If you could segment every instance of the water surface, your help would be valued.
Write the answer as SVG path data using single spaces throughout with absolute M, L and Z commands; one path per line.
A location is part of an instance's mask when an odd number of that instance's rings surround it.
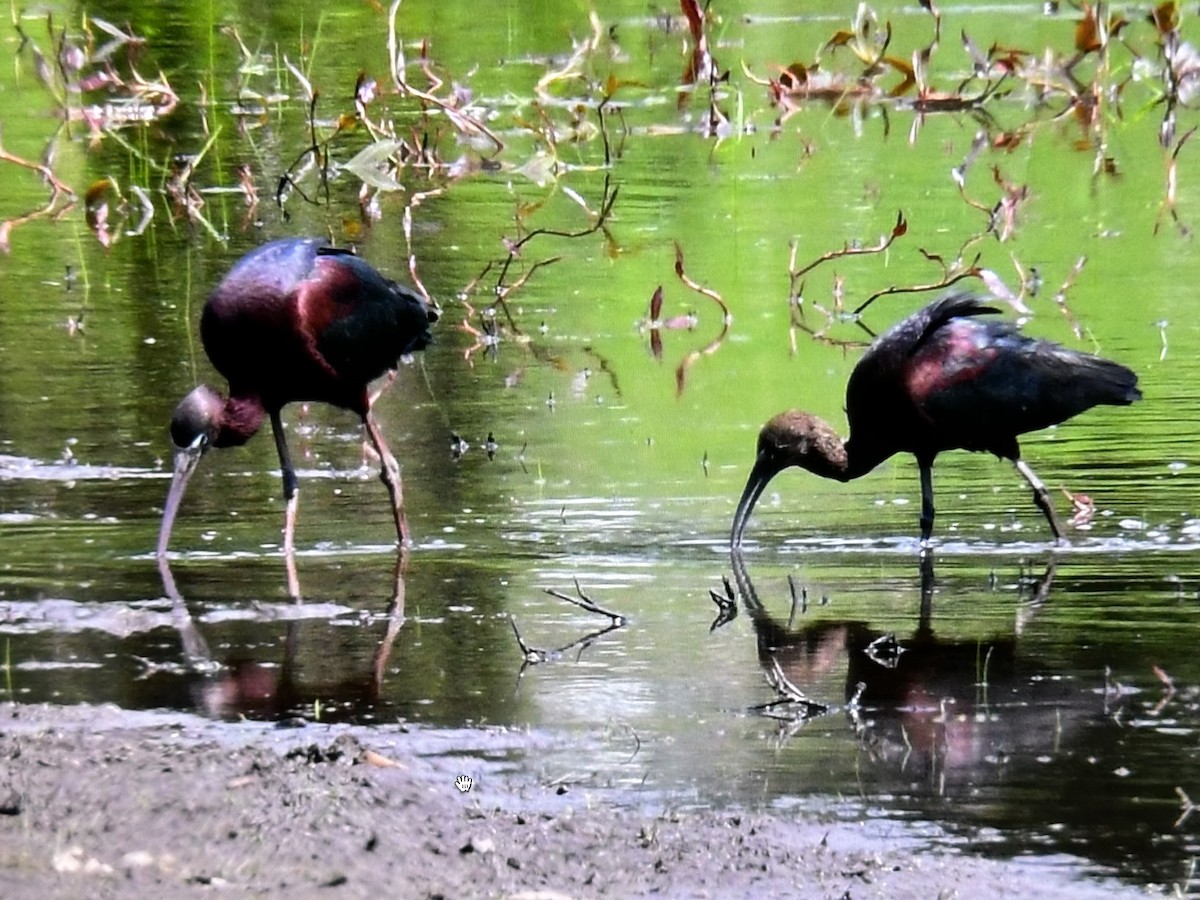
M 846 815 L 909 821 L 934 837 L 1000 855 L 1071 856 L 1136 883 L 1184 884 L 1200 820 L 1186 816 L 1177 789 L 1197 798 L 1197 714 L 1197 324 L 1190 312 L 1198 270 L 1191 228 L 1200 210 L 1188 144 L 1178 153 L 1175 217 L 1164 211 L 1168 168 L 1154 30 L 1137 15 L 1102 64 L 1085 57 L 1074 74 L 1102 86 L 1098 117 L 1085 122 L 1060 88 L 1041 95 L 1017 78 L 980 112 L 918 113 L 907 99 L 800 103 L 785 115 L 761 84 L 853 25 L 837 3 L 800 17 L 769 1 L 744 16 L 716 6 L 709 47 L 728 78 L 715 87 L 722 126 L 706 127 L 709 87 L 680 85 L 691 51 L 684 20 L 623 3 L 600 12 L 597 42 L 587 15 L 572 4 L 407 4 L 398 21 L 414 82 L 422 43 L 438 76 L 461 84 L 506 147 L 481 149 L 388 88 L 387 16 L 375 8 L 300 4 L 268 20 L 250 4 L 90 6 L 87 14 L 130 25 L 145 42 L 112 56 L 118 74 L 164 72 L 179 102 L 142 125 L 109 123 L 93 141 L 84 118 L 60 129 L 59 95 L 76 114 L 101 96 L 70 94 L 62 71 L 43 85 L 30 49 L 6 37 L 4 149 L 33 161 L 50 149 L 56 174 L 81 196 L 75 207 L 19 222 L 49 197 L 36 171 L 0 163 L 7 254 L 0 259 L 0 614 L 6 691 L 18 700 L 197 710 L 219 723 L 237 718 L 529 728 L 559 736 L 519 762 L 542 779 L 621 789 L 624 802 L 805 808 L 836 802 Z M 1023 441 L 1025 456 L 1072 514 L 1062 489 L 1094 501 L 1094 513 L 1058 550 L 1009 464 L 960 452 L 938 460 L 935 575 L 923 577 L 917 554 L 917 467 L 903 458 L 848 486 L 790 472 L 774 480 L 752 519 L 738 573 L 724 545 L 761 422 L 787 406 L 807 407 L 842 427 L 843 387 L 869 332 L 823 315 L 840 290 L 849 309 L 884 287 L 934 282 L 961 251 L 1016 290 L 1034 267 L 1042 278 L 1025 330 L 1118 359 L 1137 371 L 1147 400 L 1127 409 L 1102 409 Z M 403 369 L 376 409 L 403 467 L 414 550 L 398 561 L 387 502 L 351 415 L 315 405 L 284 414 L 302 485 L 293 580 L 279 546 L 283 506 L 274 448 L 266 437 L 204 459 L 176 525 L 167 585 L 152 555 L 171 465 L 165 426 L 175 402 L 200 379 L 219 383 L 196 338 L 203 298 L 237 256 L 268 237 L 327 234 L 397 278 L 408 277 L 405 209 L 421 191 L 409 234 L 420 277 L 445 308 L 434 348 Z M 310 142 L 309 102 L 290 62 L 320 89 L 316 126 L 324 139 L 351 103 L 360 68 L 384 85 L 369 114 L 425 135 L 445 166 L 394 171 L 405 191 L 368 189 L 344 164 L 373 142 L 363 126 L 331 139 L 328 196 L 314 168 L 291 168 Z M 943 40 L 930 57 L 935 87 L 953 92 L 972 69 L 959 37 L 1070 57 L 1078 12 L 1043 17 L 1040 4 L 943 8 Z M 533 228 L 585 231 L 601 206 L 606 178 L 620 192 L 605 228 L 583 237 L 531 239 L 507 279 L 530 275 L 494 319 L 484 316 L 507 244 Z M 885 253 L 832 260 L 804 279 L 803 328 L 791 330 L 789 242 L 800 265 L 848 244 L 875 245 L 901 209 L 909 230 Z M 930 44 L 933 20 L 918 8 L 880 8 L 899 60 Z M 929 296 L 880 298 L 862 321 L 878 334 Z M 1008 232 L 986 231 L 1003 183 L 1028 187 Z M 202 151 L 191 182 L 203 204 L 171 199 L 172 165 Z M 629 620 L 621 628 L 552 594 L 585 595 Z M 739 616 L 710 631 L 724 579 L 733 585 Z M 676 244 L 690 278 L 719 293 L 732 317 L 675 277 Z M 850 48 L 824 49 L 823 68 L 859 77 Z M 611 85 L 607 164 L 594 110 Z M 78 9 L 61 7 L 53 20 L 84 45 Z M 650 298 L 661 284 L 668 327 L 650 328 Z M 44 54 L 53 45 L 40 18 L 21 23 Z M 951 174 L 986 136 L 960 193 Z M 237 184 L 244 164 L 260 198 L 249 209 Z M 286 170 L 306 195 L 272 199 Z M 154 214 L 143 229 L 135 186 L 149 196 Z M 784 682 L 808 702 L 777 703 Z M 1180 106 L 1177 135 L 1196 124 Z

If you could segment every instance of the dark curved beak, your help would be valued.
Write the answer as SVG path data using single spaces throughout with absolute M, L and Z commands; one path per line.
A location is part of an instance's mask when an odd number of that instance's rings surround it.
M 740 548 L 743 532 L 750 514 L 759 497 L 769 482 L 783 467 L 771 456 L 761 453 L 757 457 L 735 512 L 730 538 L 730 545 L 732 549 Z
M 185 448 L 176 448 L 174 459 L 174 472 L 164 508 L 163 516 L 157 548 L 157 555 L 160 560 L 165 559 L 173 523 L 188 482 L 203 454 L 203 443 L 198 441 Z

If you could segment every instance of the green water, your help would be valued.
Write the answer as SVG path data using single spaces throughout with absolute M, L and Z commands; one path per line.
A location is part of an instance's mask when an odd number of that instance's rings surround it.
M 1074 72 L 1102 86 L 1095 124 L 1082 124 L 1062 90 L 1038 93 L 1016 77 L 978 115 L 916 113 L 902 102 L 802 103 L 784 118 L 758 79 L 813 56 L 848 20 L 841 4 L 762 3 L 742 14 L 716 4 L 708 38 L 722 71 L 720 136 L 704 133 L 709 88 L 679 94 L 690 45 L 683 22 L 634 3 L 605 3 L 595 48 L 569 61 L 593 29 L 580 3 L 436 4 L 407 0 L 397 19 L 411 79 L 422 88 L 421 42 L 438 77 L 461 84 L 505 149 L 481 151 L 389 87 L 386 12 L 369 5 L 200 3 L 53 7 L 54 39 L 40 15 L 21 18 L 22 29 L 52 61 L 59 30 L 85 44 L 84 13 L 131 29 L 145 41 L 109 57 L 122 80 L 166 78 L 180 99 L 171 112 L 92 135 L 82 118 L 128 92 L 71 94 L 60 71 L 45 86 L 14 29 L 0 37 L 0 122 L 4 150 L 33 162 L 51 153 L 55 175 L 80 196 L 26 222 L 51 196 L 35 170 L 0 162 L 0 219 L 10 221 L 0 271 L 0 618 L 15 698 L 359 721 L 533 727 L 600 739 L 610 752 L 586 761 L 529 759 L 530 770 L 658 793 L 674 804 L 788 804 L 815 796 L 855 797 L 867 813 L 934 822 L 973 845 L 1001 853 L 1068 853 L 1139 882 L 1180 883 L 1196 847 L 1195 816 L 1178 828 L 1177 786 L 1200 797 L 1196 780 L 1198 547 L 1196 253 L 1200 181 L 1191 142 L 1178 152 L 1176 222 L 1161 209 L 1168 182 L 1153 29 L 1136 14 L 1101 72 L 1089 57 Z M 1051 555 L 1046 526 L 1009 464 L 961 452 L 938 460 L 937 577 L 928 629 L 918 628 L 917 467 L 904 457 L 847 486 L 787 472 L 763 495 L 747 534 L 747 571 L 775 625 L 745 614 L 710 634 L 714 591 L 733 572 L 724 545 L 762 421 L 793 405 L 843 425 L 843 388 L 868 334 L 851 322 L 834 322 L 819 340 L 789 328 L 789 242 L 800 265 L 849 244 L 875 245 L 901 212 L 909 228 L 885 253 L 832 260 L 805 278 L 804 324 L 821 332 L 839 279 L 849 308 L 884 287 L 935 282 L 960 250 L 1018 290 L 1021 270 L 1042 274 L 1026 331 L 1118 359 L 1138 372 L 1145 402 L 1097 411 L 1023 441 L 1024 455 L 1069 511 L 1061 487 L 1096 501 L 1090 529 L 1073 530 L 1043 597 L 1030 596 Z M 406 204 L 435 190 L 412 210 L 411 248 L 421 279 L 445 309 L 434 347 L 401 373 L 376 410 L 402 466 L 415 547 L 404 573 L 400 622 L 390 511 L 350 414 L 320 407 L 284 413 L 301 480 L 296 603 L 279 548 L 284 504 L 271 440 L 208 455 L 190 488 L 172 539 L 172 570 L 191 622 L 168 600 L 152 555 L 170 468 L 166 423 L 176 401 L 200 379 L 217 382 L 195 328 L 205 295 L 240 254 L 270 237 L 314 233 L 349 243 L 387 274 L 407 279 Z M 372 142 L 362 126 L 331 139 L 328 198 L 312 168 L 280 206 L 274 191 L 310 142 L 309 104 L 289 61 L 319 89 L 315 127 L 324 138 L 351 103 L 360 68 L 382 85 L 368 113 L 424 138 L 442 162 L 463 161 L 466 174 L 408 166 L 393 174 L 406 190 L 371 192 L 344 165 Z M 1076 12 L 1044 18 L 1040 4 L 947 7 L 930 82 L 952 92 L 971 72 L 959 39 L 1070 56 Z M 620 191 L 604 230 L 574 239 L 542 235 L 524 246 L 507 283 L 554 256 L 513 293 L 494 354 L 475 344 L 498 268 L 467 290 L 510 241 L 534 228 L 584 231 L 601 205 L 606 178 Z M 849 710 L 866 642 L 891 632 L 919 663 Z M 806 723 L 763 717 L 772 657 L 832 712 Z M 982 129 L 990 142 L 966 175 L 965 196 L 989 208 L 1003 197 L 996 179 L 1028 189 L 1005 241 L 987 234 L 988 212 L 965 202 L 951 176 Z M 575 585 L 631 624 L 524 670 L 511 622 L 534 649 L 564 648 L 606 623 L 544 592 L 576 592 Z M 917 7 L 880 8 L 900 60 L 931 41 L 932 19 Z M 225 672 L 265 672 L 265 697 L 231 699 L 228 680 L 184 652 L 196 632 Z M 652 354 L 647 309 L 661 284 L 664 317 L 696 314 L 693 329 L 663 329 L 661 359 Z M 881 297 L 862 320 L 878 334 L 930 295 Z M 207 149 L 192 175 L 192 216 L 170 196 L 174 160 Z M 109 177 L 107 248 L 84 216 L 84 192 Z M 733 317 L 725 335 L 721 308 L 675 278 L 676 243 L 690 278 L 719 294 Z M 822 69 L 856 76 L 862 69 L 846 48 L 822 51 Z M 609 165 L 594 111 L 608 84 L 619 85 L 607 118 Z M 1053 297 L 1082 256 L 1087 260 L 1064 294 L 1081 339 Z M 789 577 L 810 599 L 789 627 Z M 252 210 L 236 186 L 244 164 L 260 196 Z M 134 187 L 144 190 L 154 214 L 138 234 L 142 211 Z M 1179 109 L 1178 137 L 1196 124 L 1193 110 Z M 1094 174 L 1097 155 L 1110 157 L 1115 174 Z M 453 460 L 452 433 L 472 446 Z

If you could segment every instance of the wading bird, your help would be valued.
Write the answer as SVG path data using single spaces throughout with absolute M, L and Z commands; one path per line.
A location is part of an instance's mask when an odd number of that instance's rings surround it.
M 1136 374 L 1119 364 L 1047 341 L 1022 336 L 1010 323 L 975 318 L 1000 311 L 971 295 L 958 293 L 939 299 L 892 327 L 873 343 L 853 370 L 847 384 L 846 409 L 851 434 L 844 443 L 829 424 L 806 412 L 791 410 L 769 420 L 759 433 L 756 460 L 738 505 L 731 530 L 731 546 L 739 547 L 748 517 L 764 488 L 781 470 L 794 465 L 826 478 L 847 481 L 864 475 L 898 452 L 913 453 L 919 465 L 922 497 L 921 541 L 929 541 L 935 516 L 931 469 L 938 452 L 955 449 L 990 452 L 1011 462 L 1033 489 L 1033 497 L 1058 540 L 1063 537 L 1045 486 L 1021 458 L 1016 436 L 1060 423 L 1099 404 L 1126 405 L 1140 398 Z
M 229 384 L 228 398 L 204 384 L 185 395 L 173 413 L 169 429 L 175 449 L 174 474 L 165 505 L 157 553 L 165 558 L 172 525 L 188 481 L 203 454 L 212 447 L 240 446 L 258 431 L 265 416 L 270 418 L 281 466 L 286 507 L 284 549 L 292 552 L 299 486 L 289 456 L 279 411 L 293 401 L 319 401 L 359 414 L 381 462 L 382 476 L 392 501 L 398 540 L 405 546 L 409 541 L 399 468 L 370 409 L 367 384 L 395 366 L 401 356 L 424 348 L 433 340 L 428 327 L 439 315 L 420 295 L 388 279 L 351 252 L 325 247 L 320 239 L 282 239 L 261 246 L 242 257 L 210 295 L 201 315 L 200 332 L 207 355 Z

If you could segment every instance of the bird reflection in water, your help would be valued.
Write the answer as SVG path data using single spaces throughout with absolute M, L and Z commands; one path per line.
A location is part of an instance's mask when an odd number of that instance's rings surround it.
M 299 630 L 303 620 L 298 616 L 287 619 L 282 663 L 278 665 L 250 656 L 244 651 L 225 659 L 219 659 L 210 648 L 177 585 L 166 557 L 159 557 L 158 565 L 166 596 L 171 600 L 173 615 L 188 669 L 198 678 L 193 687 L 194 703 L 204 715 L 225 719 L 246 718 L 273 720 L 307 717 L 307 712 L 323 705 L 322 719 L 328 721 L 331 715 L 373 707 L 379 699 L 394 643 L 405 621 L 405 580 L 409 553 L 402 548 L 397 554 L 390 597 L 386 606 L 384 632 L 373 655 L 369 672 L 358 672 L 332 683 L 303 682 L 297 677 L 300 652 Z M 293 555 L 286 555 L 288 588 L 294 605 L 304 604 Z
M 1063 680 L 1044 677 L 1042 668 L 1017 652 L 1022 629 L 1048 597 L 1056 571 L 1052 556 L 1041 576 L 1030 581 L 1031 596 L 1021 602 L 1012 633 L 987 640 L 939 638 L 933 627 L 934 568 L 932 552 L 921 557 L 921 605 L 917 626 L 908 637 L 882 631 L 858 620 L 825 620 L 797 627 L 773 617 L 760 600 L 739 551 L 731 553 L 735 585 L 755 631 L 759 663 L 778 697 L 755 710 L 780 721 L 780 740 L 792 738 L 814 719 L 842 710 L 847 716 L 864 751 L 886 770 L 896 764 L 910 776 L 919 772 L 941 793 L 949 776 L 962 783 L 984 784 L 1006 760 L 1050 752 L 1073 722 L 1103 714 L 1094 697 Z M 839 698 L 828 697 L 828 684 L 838 680 L 839 669 L 844 670 Z

